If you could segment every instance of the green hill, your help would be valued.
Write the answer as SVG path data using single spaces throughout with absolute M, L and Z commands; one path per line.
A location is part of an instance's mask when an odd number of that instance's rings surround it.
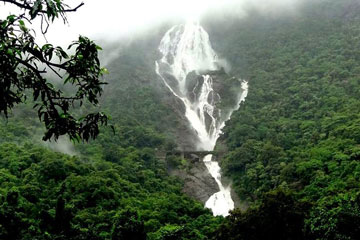
M 302 0 L 296 11 L 271 15 L 252 9 L 245 18 L 230 15 L 225 18 L 217 16 L 205 17 L 202 23 L 209 34 L 214 50 L 231 65 L 230 75 L 249 81 L 249 93 L 245 101 L 227 124 L 217 147 L 227 151 L 220 163 L 224 174 L 232 181 L 232 185 L 241 200 L 249 206 L 247 212 L 236 208 L 228 218 L 215 217 L 199 202 L 183 194 L 183 181 L 168 175 L 168 164 L 157 157 L 157 151 L 166 151 L 192 144 L 184 136 L 191 134 L 185 119 L 180 117 L 178 104 L 158 79 L 154 69 L 159 41 L 169 26 L 165 25 L 128 43 L 105 47 L 105 58 L 115 48 L 119 54 L 108 63 L 109 73 L 100 108 L 112 116 L 111 122 L 115 127 L 115 135 L 110 128 L 104 128 L 97 139 L 88 143 L 73 144 L 66 142 L 45 144 L 40 140 L 44 130 L 30 104 L 16 107 L 8 120 L 0 119 L 0 239 L 114 239 L 182 239 L 186 240 L 225 239 L 292 239 L 334 239 L 343 240 L 360 239 L 360 2 L 356 0 Z M 175 157 L 170 160 L 186 170 L 188 165 Z M 70 155 L 51 150 L 62 150 L 71 147 Z M 91 111 L 91 107 L 86 106 L 77 111 Z

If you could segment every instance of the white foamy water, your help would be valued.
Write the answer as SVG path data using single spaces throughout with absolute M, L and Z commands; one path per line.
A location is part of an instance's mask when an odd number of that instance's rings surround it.
M 185 24 L 172 27 L 165 35 L 161 41 L 159 49 L 162 54 L 162 58 L 156 62 L 156 71 L 170 91 L 184 103 L 185 107 L 185 115 L 188 120 L 191 127 L 196 131 L 198 138 L 198 143 L 197 150 L 206 150 L 210 151 L 214 149 L 217 140 L 221 133 L 221 129 L 225 126 L 225 121 L 229 119 L 232 112 L 238 109 L 240 102 L 245 100 L 248 90 L 247 82 L 242 82 L 242 92 L 234 106 L 227 116 L 222 116 L 220 110 L 216 108 L 216 103 L 221 101 L 221 97 L 213 88 L 213 80 L 211 76 L 207 74 L 199 74 L 202 72 L 219 70 L 218 58 L 211 45 L 207 32 L 196 22 L 191 21 Z M 221 170 L 217 161 L 212 161 L 212 155 L 207 155 L 203 160 L 209 172 L 218 184 L 220 191 L 212 195 L 205 204 L 205 207 L 212 209 L 214 215 L 228 216 L 230 210 L 234 209 L 234 203 L 231 197 L 231 190 L 230 186 L 224 187 L 221 181 Z M 192 72 L 200 75 L 200 79 L 187 79 L 188 75 Z M 172 75 L 176 81 L 168 79 L 167 75 Z M 196 81 L 196 84 L 191 85 L 191 81 Z M 190 81 L 190 87 L 187 81 Z
M 204 160 L 203 160 L 212 177 L 214 178 L 218 185 L 220 189 L 220 191 L 214 194 L 209 198 L 205 204 L 205 207 L 212 209 L 213 213 L 215 216 L 219 215 L 226 216 L 228 215 L 230 210 L 234 209 L 234 203 L 231 197 L 231 190 L 230 186 L 224 187 L 222 183 L 221 182 L 221 170 L 217 161 L 212 161 L 212 155 L 210 154 L 206 156 L 205 156 Z

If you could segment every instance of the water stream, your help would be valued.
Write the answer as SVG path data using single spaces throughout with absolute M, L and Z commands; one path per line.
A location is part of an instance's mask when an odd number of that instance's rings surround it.
M 185 104 L 185 115 L 188 120 L 190 125 L 196 132 L 198 139 L 197 150 L 206 150 L 210 151 L 214 149 L 216 142 L 221 133 L 221 129 L 225 126 L 225 121 L 229 119 L 232 112 L 238 109 L 240 102 L 246 99 L 248 86 L 246 81 L 242 81 L 242 92 L 238 95 L 238 100 L 234 105 L 233 109 L 227 112 L 227 116 L 223 116 L 222 111 L 215 106 L 221 101 L 221 96 L 213 89 L 213 79 L 210 74 L 206 74 L 206 72 L 219 70 L 221 66 L 218 62 L 218 58 L 210 43 L 209 36 L 206 31 L 202 28 L 198 22 L 190 21 L 185 24 L 177 25 L 173 27 L 165 34 L 160 43 L 159 50 L 162 54 L 162 58 L 156 62 L 156 72 L 164 82 L 171 92 Z M 218 184 L 220 191 L 212 195 L 205 204 L 205 207 L 212 209 L 214 215 L 218 215 L 227 216 L 234 207 L 234 203 L 231 197 L 231 190 L 230 186 L 224 186 L 221 180 L 221 170 L 218 164 L 209 153 L 203 160 L 209 172 Z

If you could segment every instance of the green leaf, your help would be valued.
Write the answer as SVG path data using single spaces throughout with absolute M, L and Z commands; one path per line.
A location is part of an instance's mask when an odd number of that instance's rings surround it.
M 53 45 L 51 44 L 46 44 L 42 46 L 42 50 L 45 51 L 50 48 L 52 48 Z
M 8 50 L 7 48 L 7 54 L 11 56 L 14 56 L 13 50 L 9 48 Z
M 15 19 L 15 15 L 9 15 L 7 18 L 8 21 L 12 23 L 12 21 L 13 23 Z
M 102 69 L 101 67 L 100 73 L 101 75 L 105 74 L 109 74 L 109 72 L 107 68 L 103 67 Z
M 60 47 L 58 47 L 56 48 L 58 55 L 59 56 L 60 56 L 66 59 L 70 58 L 69 57 L 67 53 Z
M 41 0 L 37 0 L 34 4 L 30 12 L 31 19 L 34 19 L 41 10 L 42 12 L 42 4 Z
M 7 26 L 8 22 L 9 21 L 5 20 L 1 22 L 1 27 L 4 28 Z

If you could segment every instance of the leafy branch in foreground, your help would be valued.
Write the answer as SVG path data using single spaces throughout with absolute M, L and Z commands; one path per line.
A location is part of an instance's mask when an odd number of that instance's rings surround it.
M 101 67 L 98 57 L 98 51 L 102 49 L 88 38 L 81 36 L 67 48 L 74 53 L 70 55 L 60 47 L 56 47 L 49 43 L 39 46 L 35 41 L 35 31 L 27 26 L 36 18 L 41 18 L 41 32 L 45 35 L 50 23 L 59 18 L 66 22 L 66 12 L 75 12 L 83 3 L 72 9 L 61 0 L 46 0 L 26 1 L 6 0 L 2 2 L 14 5 L 25 11 L 19 15 L 10 15 L 5 19 L 0 21 L 0 113 L 8 117 L 9 111 L 16 105 L 26 100 L 25 92 L 29 91 L 33 94 L 34 106 L 38 113 L 40 121 L 44 123 L 47 130 L 42 140 L 56 139 L 60 136 L 67 134 L 71 140 L 82 140 L 86 141 L 97 136 L 99 132 L 99 125 L 107 125 L 109 117 L 102 112 L 92 113 L 77 119 L 70 110 L 87 102 L 95 106 L 99 103 L 98 97 L 102 95 L 102 85 L 107 84 L 100 78 L 108 71 Z M 49 70 L 65 84 L 71 84 L 76 89 L 73 94 L 69 95 L 58 89 L 47 79 Z

